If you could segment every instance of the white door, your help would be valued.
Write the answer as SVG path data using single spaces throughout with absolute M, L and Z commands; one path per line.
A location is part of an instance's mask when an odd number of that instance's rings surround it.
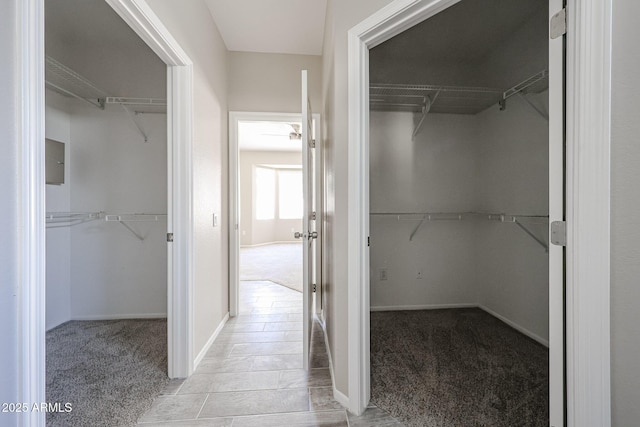
M 302 238 L 303 252 L 303 352 L 304 368 L 309 370 L 309 363 L 311 336 L 311 330 L 313 323 L 313 285 L 315 265 L 315 245 L 317 234 L 315 225 L 314 200 L 316 194 L 314 185 L 316 181 L 313 177 L 315 172 L 313 130 L 312 113 L 308 96 L 307 71 L 303 69 L 302 74 L 302 121 L 301 125 L 302 143 L 303 196 L 304 202 L 303 212 L 302 233 L 297 233 L 296 237 Z
M 565 193 L 564 182 L 565 164 L 564 157 L 564 59 L 563 36 L 554 38 L 550 36 L 549 43 L 549 195 L 549 218 L 550 224 L 565 220 L 564 207 Z M 549 250 L 549 360 L 550 387 L 549 391 L 550 413 L 550 427 L 564 427 L 565 412 L 564 371 L 565 362 L 564 341 L 565 277 L 564 264 L 565 252 L 564 247 L 550 243 Z M 549 4 L 549 12 L 550 18 L 563 8 L 563 0 L 551 0 Z M 550 230 L 550 242 L 553 242 Z

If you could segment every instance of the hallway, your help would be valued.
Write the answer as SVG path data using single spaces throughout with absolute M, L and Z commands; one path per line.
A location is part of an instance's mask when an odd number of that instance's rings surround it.
M 332 384 L 328 357 L 320 324 L 316 321 L 313 327 L 310 369 L 309 373 L 302 369 L 302 294 L 268 281 L 241 282 L 240 315 L 229 320 L 193 375 L 188 380 L 173 380 L 147 413 L 140 418 L 139 426 L 205 426 L 228 427 L 253 426 L 384 426 L 402 426 L 390 416 L 377 408 L 369 408 L 362 417 L 354 417 L 333 399 Z

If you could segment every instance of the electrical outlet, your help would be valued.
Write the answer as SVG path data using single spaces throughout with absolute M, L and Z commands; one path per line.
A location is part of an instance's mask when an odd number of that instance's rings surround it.
M 422 270 L 420 268 L 417 272 L 416 279 L 417 279 L 421 280 L 424 279 L 424 275 Z
M 379 270 L 379 280 L 384 281 L 388 280 L 388 275 L 387 268 L 382 268 L 380 269 Z

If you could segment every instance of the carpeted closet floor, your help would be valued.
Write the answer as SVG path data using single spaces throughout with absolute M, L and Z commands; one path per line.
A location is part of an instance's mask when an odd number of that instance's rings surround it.
M 421 311 L 371 312 L 371 401 L 408 426 L 433 427 L 463 427 L 480 426 L 503 427 L 548 427 L 548 349 L 527 337 L 480 309 L 444 309 Z
M 165 319 L 146 320 L 70 321 L 46 333 L 46 402 L 71 403 L 72 412 L 56 412 L 47 414 L 47 426 L 73 427 L 77 426 L 110 427 L 135 425 L 136 421 L 151 405 L 154 398 L 160 394 L 168 381 L 167 372 L 167 324 Z

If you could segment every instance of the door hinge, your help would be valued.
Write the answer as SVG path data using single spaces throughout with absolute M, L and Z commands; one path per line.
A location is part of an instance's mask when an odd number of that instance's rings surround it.
M 174 241 L 174 237 L 173 233 L 167 233 L 167 242 L 172 242 Z
M 316 220 L 316 212 L 314 211 L 312 212 L 311 213 L 311 220 Z
M 316 284 L 313 284 L 312 287 L 312 292 L 316 293 L 314 292 L 316 292 Z
M 310 139 L 308 145 L 310 148 L 314 148 L 316 147 L 316 143 L 315 139 Z
M 567 238 L 566 221 L 553 221 L 550 225 L 550 241 L 553 245 L 560 246 L 567 246 Z
M 550 38 L 555 39 L 565 34 L 566 34 L 567 28 L 566 12 L 566 8 L 564 8 L 555 14 L 554 14 L 550 21 Z
M 370 237 L 367 237 L 367 246 L 370 247 Z

